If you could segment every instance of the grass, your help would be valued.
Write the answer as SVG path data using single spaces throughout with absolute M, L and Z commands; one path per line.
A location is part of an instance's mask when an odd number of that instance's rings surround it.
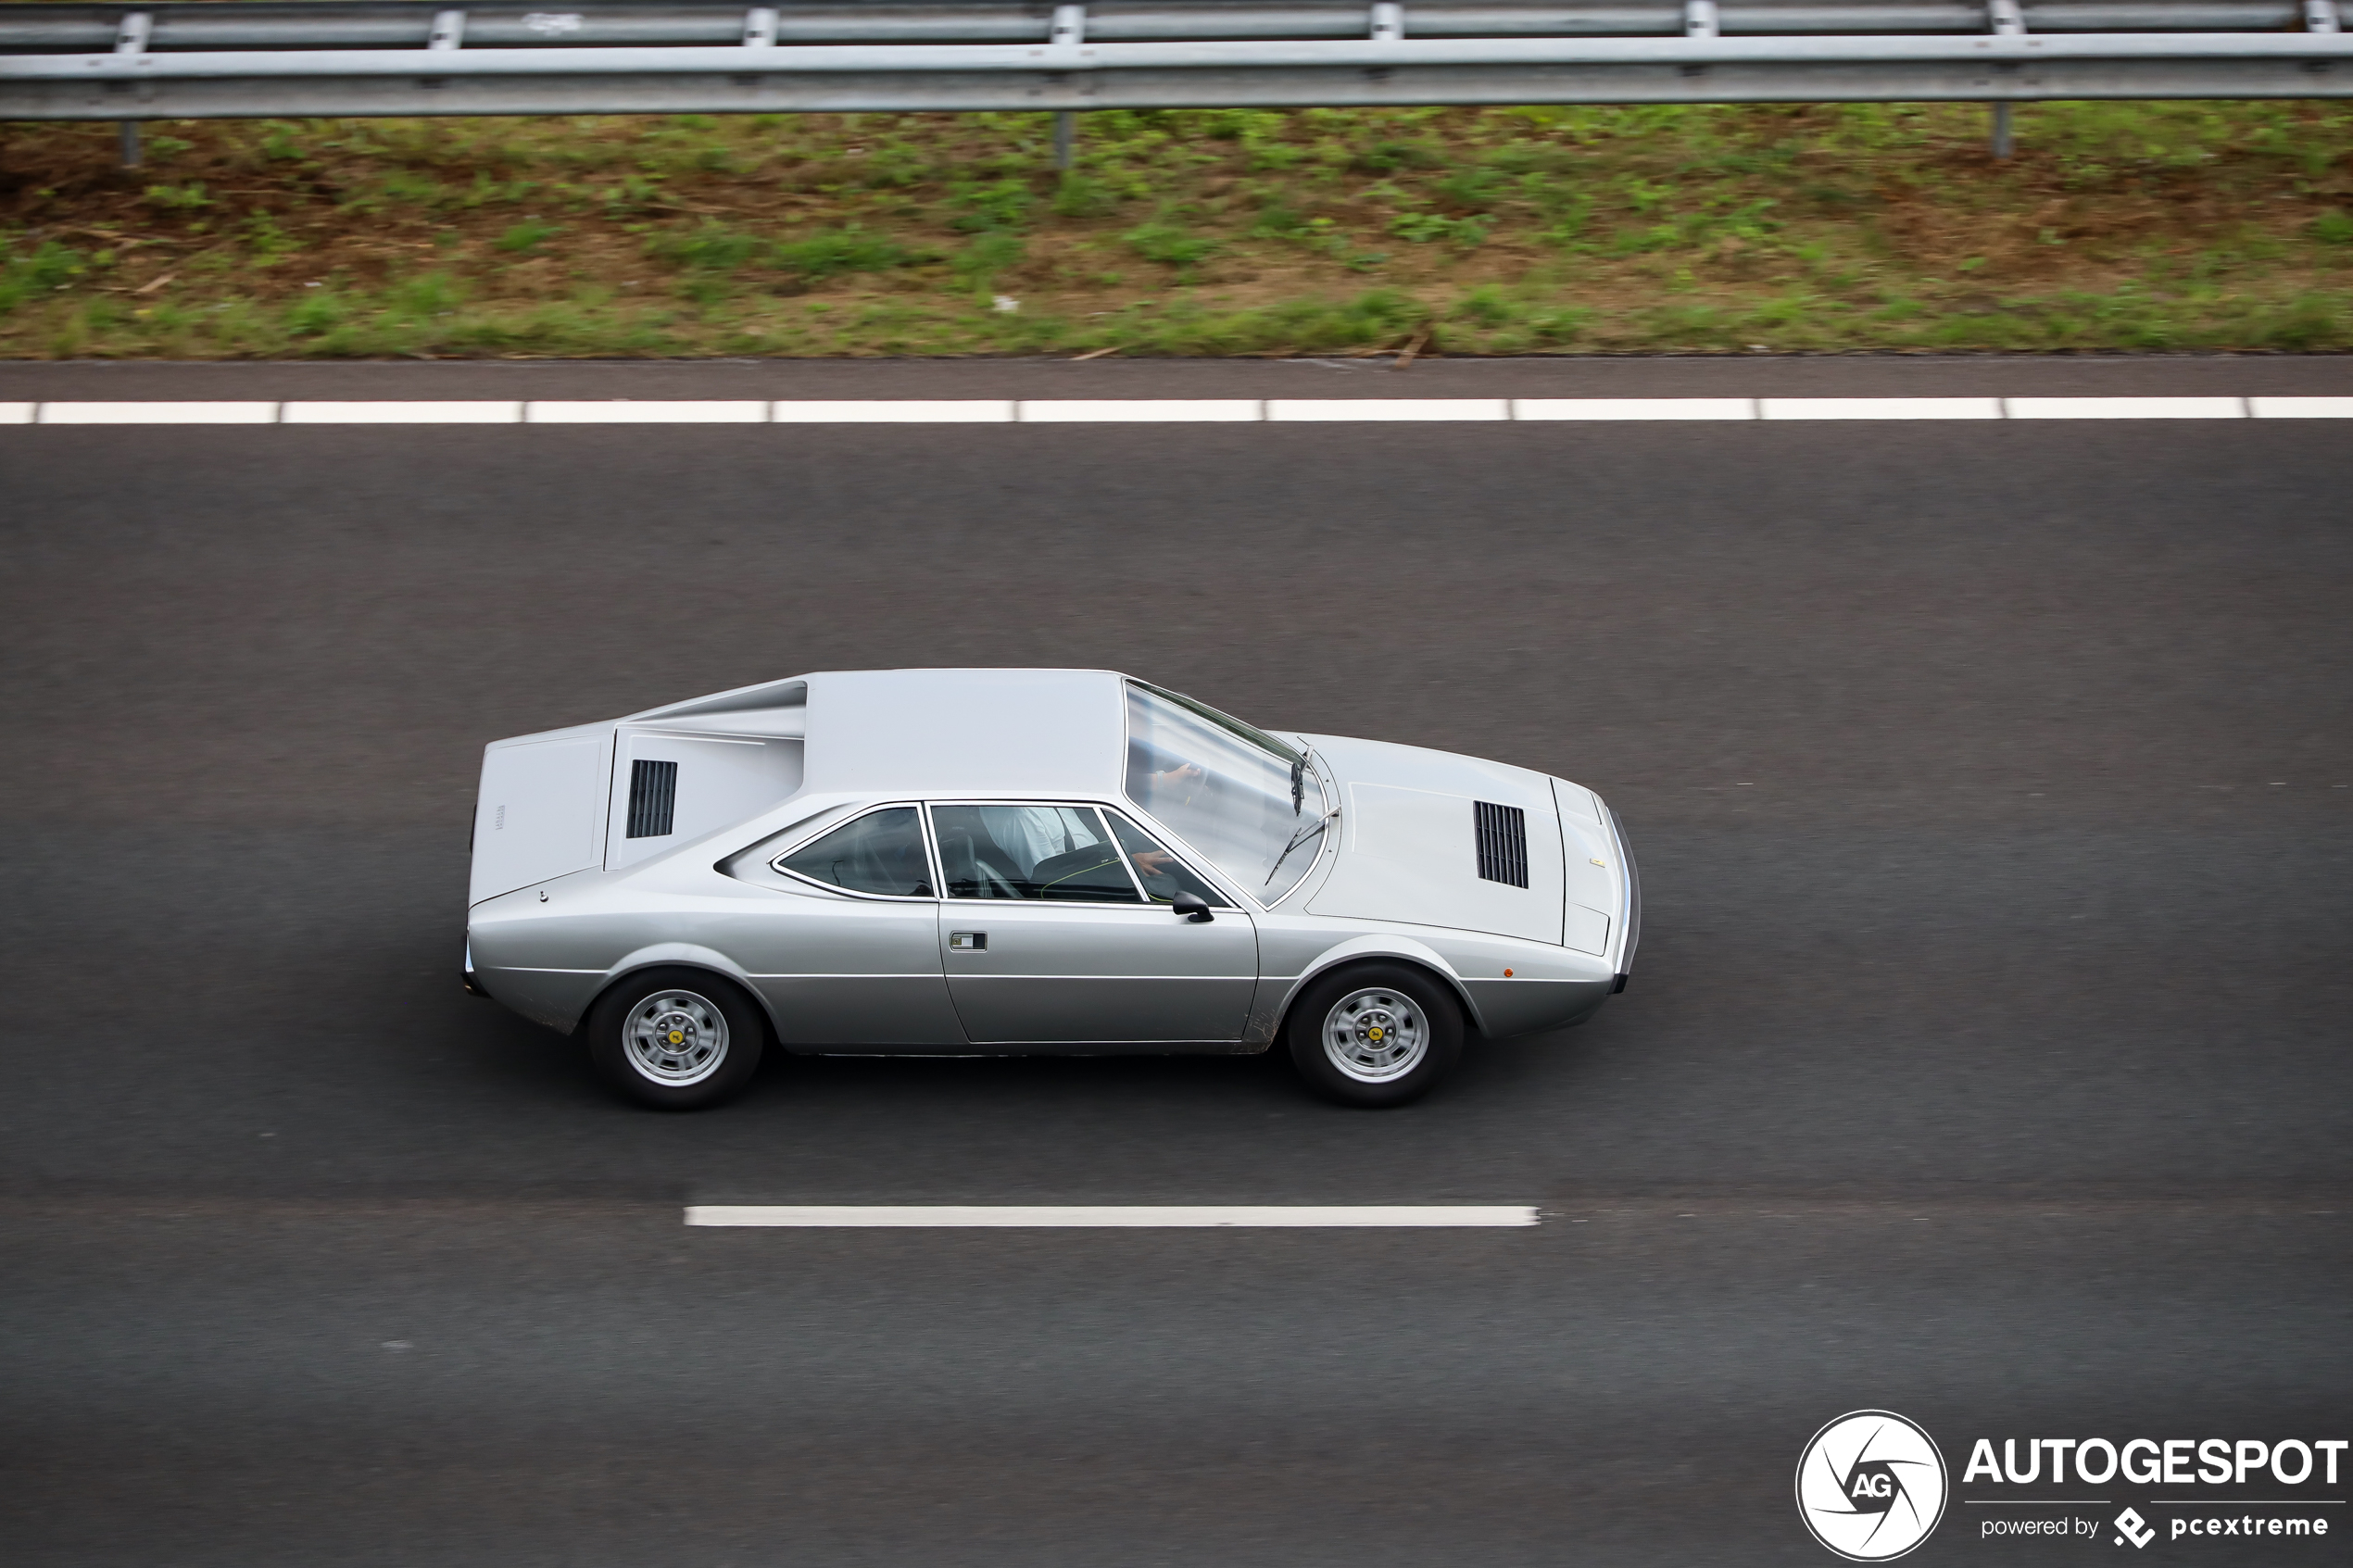
M 2017 159 L 1989 158 L 1982 107 L 1944 106 L 1104 112 L 1082 119 L 1077 168 L 1057 175 L 1044 114 L 174 123 L 149 127 L 146 168 L 120 169 L 110 125 L 0 125 L 0 357 L 230 358 L 1126 353 L 1146 355 L 1703 351 L 2353 349 L 2353 107 L 2314 103 L 2022 107 Z

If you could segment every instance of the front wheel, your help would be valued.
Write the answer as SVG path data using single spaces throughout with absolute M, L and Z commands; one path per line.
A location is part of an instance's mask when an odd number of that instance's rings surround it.
M 1286 1028 L 1293 1066 L 1309 1084 L 1329 1098 L 1353 1107 L 1378 1108 L 1403 1105 L 1424 1096 L 1454 1065 L 1463 1046 L 1463 1017 L 1457 1003 L 1440 981 L 1404 964 L 1371 964 L 1347 968 L 1314 982 L 1294 1004 Z
M 734 984 L 704 970 L 650 969 L 629 976 L 600 997 L 590 1010 L 585 1027 L 592 1059 L 606 1082 L 624 1095 L 648 1108 L 674 1110 L 700 1110 L 734 1097 L 748 1084 L 763 1052 L 765 1023 L 750 999 Z

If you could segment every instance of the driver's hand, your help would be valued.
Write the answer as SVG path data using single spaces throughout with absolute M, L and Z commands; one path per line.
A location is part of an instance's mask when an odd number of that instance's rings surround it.
M 1133 858 L 1139 871 L 1150 876 L 1164 876 L 1168 873 L 1174 862 L 1172 854 L 1163 849 L 1154 848 L 1137 852 Z

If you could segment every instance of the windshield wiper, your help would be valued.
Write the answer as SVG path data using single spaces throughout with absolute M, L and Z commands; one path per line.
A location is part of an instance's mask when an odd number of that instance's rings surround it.
M 1337 808 L 1327 813 L 1316 822 L 1302 829 L 1290 839 L 1270 870 L 1265 884 L 1270 885 L 1277 872 L 1291 852 L 1324 831 L 1340 813 Z

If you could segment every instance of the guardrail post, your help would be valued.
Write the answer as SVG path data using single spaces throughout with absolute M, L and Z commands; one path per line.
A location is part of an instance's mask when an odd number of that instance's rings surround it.
M 1686 0 L 1684 10 L 1685 36 L 1692 38 L 1712 39 L 1720 36 L 1720 19 L 1716 0 Z
M 115 53 L 119 56 L 136 56 L 145 51 L 151 34 L 152 19 L 148 13 L 133 12 L 123 15 L 119 25 Z M 143 160 L 140 123 L 137 119 L 127 119 L 119 122 L 119 152 L 121 168 L 132 169 L 141 167 Z
M 1996 160 L 2008 160 L 2013 155 L 2013 105 L 2006 100 L 1992 105 L 1991 153 Z M 2018 0 L 1989 0 L 1988 9 L 1991 31 L 2000 36 L 2022 35 L 2028 31 Z
M 426 53 L 457 51 L 461 48 L 467 16 L 463 10 L 450 9 L 435 12 L 429 31 Z M 446 87 L 448 78 L 434 76 L 420 76 L 416 82 L 420 89 L 438 90 Z
M 2310 33 L 2334 33 L 2340 31 L 2339 17 L 2334 0 L 2304 0 L 2303 12 L 2306 32 Z
M 1067 4 L 1055 6 L 1049 43 L 1057 47 L 1076 47 L 1084 42 L 1086 12 L 1084 4 Z M 1076 116 L 1074 111 L 1063 110 L 1055 114 L 1053 139 L 1054 164 L 1058 171 L 1067 172 L 1073 166 L 1075 155 Z
M 1404 37 L 1403 6 L 1391 0 L 1381 0 L 1370 7 L 1370 40 L 1377 43 L 1399 42 Z
M 778 11 L 771 7 L 755 7 L 746 12 L 741 43 L 747 48 L 765 48 L 774 46 L 778 27 Z

